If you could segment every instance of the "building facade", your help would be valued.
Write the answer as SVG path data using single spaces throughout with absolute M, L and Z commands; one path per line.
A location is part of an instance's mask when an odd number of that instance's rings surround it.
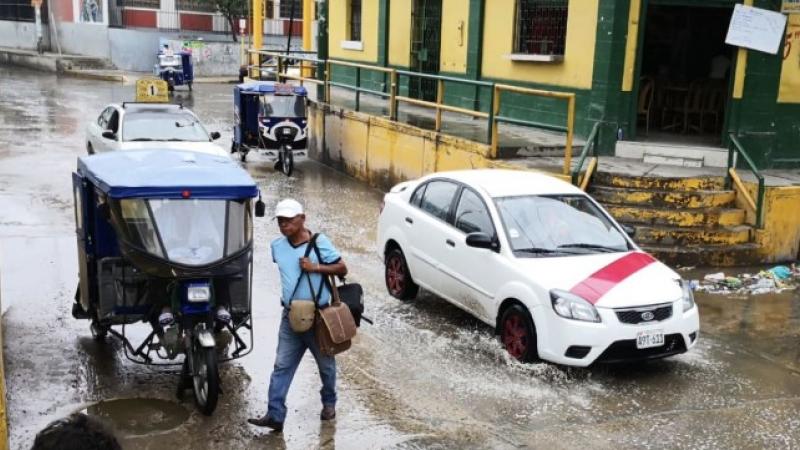
M 737 3 L 779 13 L 782 1 L 774 0 L 327 0 L 327 49 L 329 58 L 466 79 L 506 83 L 547 90 L 573 92 L 576 96 L 576 133 L 586 138 L 595 123 L 600 123 L 599 151 L 613 155 L 618 139 L 664 142 L 687 146 L 727 147 L 729 133 L 735 133 L 760 168 L 800 167 L 800 42 L 800 14 L 785 15 L 786 25 L 780 33 L 777 51 L 770 53 L 725 44 Z M 505 94 L 503 115 L 545 124 L 564 125 L 567 112 L 564 102 Z M 490 89 L 446 81 L 444 99 L 447 104 L 484 111 L 490 108 Z M 436 83 L 411 77 L 399 77 L 400 93 L 432 101 L 436 96 Z M 388 82 L 383 74 L 362 72 L 360 82 L 367 88 L 386 91 Z M 355 82 L 353 70 L 338 67 L 332 76 L 348 83 Z

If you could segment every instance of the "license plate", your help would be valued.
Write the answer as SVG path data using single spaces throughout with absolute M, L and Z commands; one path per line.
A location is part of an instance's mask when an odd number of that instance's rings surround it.
M 664 345 L 664 335 L 663 330 L 647 330 L 638 332 L 636 338 L 636 343 L 637 349 L 643 349 L 647 348 L 658 347 Z
M 291 134 L 291 129 L 287 128 L 284 128 L 282 131 L 284 135 L 288 135 Z

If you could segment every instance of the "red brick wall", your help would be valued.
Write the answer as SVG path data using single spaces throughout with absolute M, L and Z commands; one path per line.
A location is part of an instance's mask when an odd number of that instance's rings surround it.
M 203 14 L 194 14 L 182 12 L 180 14 L 180 27 L 182 30 L 211 31 L 213 30 L 213 21 L 211 15 Z

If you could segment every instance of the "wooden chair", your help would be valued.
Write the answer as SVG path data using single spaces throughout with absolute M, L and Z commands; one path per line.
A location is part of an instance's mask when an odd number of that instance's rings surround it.
M 643 77 L 640 82 L 637 106 L 637 119 L 643 116 L 645 120 L 646 128 L 645 134 L 649 134 L 650 114 L 652 109 L 655 84 L 654 80 L 649 77 Z
M 681 112 L 683 117 L 683 132 L 686 133 L 691 129 L 695 130 L 702 133 L 703 129 L 703 108 L 708 92 L 706 80 L 700 80 L 692 81 L 689 86 L 689 90 Z M 693 126 L 690 122 L 695 116 L 699 122 L 697 126 Z
M 701 110 L 700 118 L 701 128 L 706 117 L 710 117 L 713 118 L 713 123 L 712 132 L 717 132 L 720 125 L 724 112 L 725 103 L 727 94 L 724 83 L 708 83 L 707 92 Z

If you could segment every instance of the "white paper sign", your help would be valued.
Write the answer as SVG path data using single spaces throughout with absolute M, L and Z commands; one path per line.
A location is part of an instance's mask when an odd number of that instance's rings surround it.
M 773 54 L 777 53 L 783 36 L 787 17 L 780 13 L 763 9 L 737 4 L 734 9 L 725 42 L 729 44 Z

